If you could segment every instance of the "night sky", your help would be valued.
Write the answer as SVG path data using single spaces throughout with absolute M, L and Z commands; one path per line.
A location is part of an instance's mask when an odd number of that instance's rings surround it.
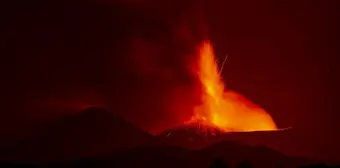
M 332 1 L 244 1 L 220 1 L 203 2 L 198 5 L 188 1 L 180 1 L 164 3 L 133 1 L 124 3 L 81 1 L 46 3 L 5 4 L 3 12 L 4 21 L 2 59 L 2 109 L 0 113 L 0 145 L 4 146 L 15 139 L 19 139 L 52 120 L 61 116 L 75 113 L 89 106 L 103 106 L 119 114 L 142 129 L 151 133 L 159 132 L 179 123 L 190 115 L 190 107 L 197 102 L 195 79 L 190 74 L 190 65 L 194 59 L 195 46 L 205 37 L 200 32 L 206 31 L 215 48 L 217 57 L 221 61 L 227 53 L 229 57 L 224 69 L 223 76 L 228 88 L 235 90 L 270 112 L 279 127 L 294 127 L 298 144 L 305 144 L 306 151 L 313 151 L 317 156 L 330 160 L 339 160 L 340 152 L 339 119 L 337 97 L 337 56 L 339 55 L 337 25 L 337 5 Z

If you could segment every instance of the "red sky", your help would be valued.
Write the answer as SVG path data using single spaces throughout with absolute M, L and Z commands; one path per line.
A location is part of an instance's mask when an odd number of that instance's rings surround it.
M 195 44 L 201 40 L 200 32 L 202 28 L 190 11 L 194 9 L 192 2 L 185 3 L 153 4 L 151 9 L 145 6 L 133 5 L 126 7 L 118 7 L 112 3 L 100 4 L 80 1 L 75 3 L 41 4 L 13 4 L 6 9 L 5 39 L 6 45 L 3 55 L 5 64 L 2 68 L 4 73 L 2 112 L 0 113 L 2 137 L 16 137 L 29 125 L 36 124 L 47 119 L 73 112 L 88 105 L 99 105 L 108 106 L 147 131 L 173 124 L 186 117 L 186 109 L 190 110 L 186 103 L 178 103 L 190 100 L 189 103 L 196 103 L 193 91 L 194 83 L 188 72 L 188 63 L 191 59 Z M 204 2 L 203 7 L 210 38 L 216 49 L 216 55 L 220 60 L 228 53 L 229 58 L 224 70 L 223 76 L 229 88 L 236 90 L 269 111 L 280 127 L 292 126 L 301 133 L 300 137 L 308 137 L 311 150 L 327 159 L 338 160 L 340 155 L 335 151 L 340 151 L 338 129 L 337 82 L 336 77 L 338 73 L 336 57 L 339 53 L 338 45 L 335 3 L 316 1 L 296 1 L 275 2 L 265 1 L 226 1 L 222 3 L 218 1 Z M 175 115 L 171 111 L 179 107 L 184 111 Z M 169 106 L 169 101 L 177 101 L 177 106 Z

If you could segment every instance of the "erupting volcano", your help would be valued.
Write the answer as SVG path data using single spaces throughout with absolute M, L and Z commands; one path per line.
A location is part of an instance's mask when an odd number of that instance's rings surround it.
M 221 78 L 220 73 L 210 41 L 204 41 L 199 47 L 198 73 L 199 81 L 201 82 L 203 91 L 201 96 L 202 103 L 198 106 L 195 107 L 194 114 L 190 120 L 185 123 L 196 123 L 200 125 L 202 129 L 218 129 L 224 132 L 230 132 L 267 131 L 278 130 L 276 125 L 272 118 L 265 110 L 249 101 L 243 96 L 233 91 L 226 89 L 223 81 Z

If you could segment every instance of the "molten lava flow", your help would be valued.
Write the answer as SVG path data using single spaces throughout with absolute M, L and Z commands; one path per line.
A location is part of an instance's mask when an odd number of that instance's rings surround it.
M 197 122 L 201 124 L 220 129 L 225 132 L 238 131 L 260 131 L 277 130 L 276 125 L 269 114 L 263 109 L 252 103 L 244 97 L 230 90 L 226 90 L 219 73 L 212 46 L 209 41 L 205 41 L 199 48 L 199 78 L 203 86 L 202 104 L 195 109 L 195 113 L 190 122 Z

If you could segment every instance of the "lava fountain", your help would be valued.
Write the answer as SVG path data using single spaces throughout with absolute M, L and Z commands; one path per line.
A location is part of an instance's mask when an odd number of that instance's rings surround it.
M 210 128 L 218 129 L 224 132 L 237 132 L 260 131 L 269 131 L 278 130 L 276 125 L 272 118 L 265 110 L 248 100 L 243 96 L 233 91 L 226 89 L 223 81 L 221 78 L 216 59 L 210 41 L 205 41 L 199 46 L 198 77 L 202 85 L 203 92 L 201 96 L 202 103 L 198 106 L 195 107 L 194 114 L 190 120 L 185 123 L 199 123 L 199 125 L 204 125 Z

